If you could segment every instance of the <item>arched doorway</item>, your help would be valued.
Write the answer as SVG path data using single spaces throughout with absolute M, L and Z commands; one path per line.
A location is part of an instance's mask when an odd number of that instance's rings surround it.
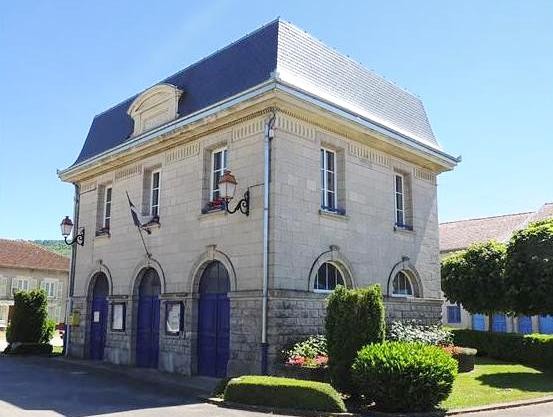
M 207 265 L 202 274 L 199 287 L 200 297 L 198 311 L 198 375 L 217 377 L 225 377 L 229 355 L 230 305 L 228 295 L 230 288 L 230 282 L 228 272 L 222 263 L 214 261 Z
M 108 302 L 107 297 L 109 293 L 109 286 L 107 278 L 105 274 L 100 272 L 93 277 L 94 283 L 92 290 L 92 299 L 91 308 L 89 356 L 91 360 L 103 360 L 107 326 L 108 312 Z
M 140 279 L 137 321 L 136 354 L 136 366 L 141 367 L 154 368 L 158 368 L 159 352 L 160 303 L 161 284 L 157 271 L 152 268 L 144 269 Z

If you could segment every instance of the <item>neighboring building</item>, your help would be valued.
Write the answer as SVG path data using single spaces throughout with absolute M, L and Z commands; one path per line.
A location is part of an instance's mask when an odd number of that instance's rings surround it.
M 71 327 L 70 355 L 183 373 L 218 376 L 259 372 L 271 366 L 285 341 L 324 331 L 325 297 L 338 284 L 356 288 L 378 283 L 384 288 L 388 318 L 440 321 L 442 300 L 440 289 L 436 175 L 453 168 L 459 161 L 444 152 L 434 137 L 421 100 L 328 47 L 288 22 L 275 21 L 95 117 L 77 162 L 59 173 L 61 180 L 76 184 L 79 217 L 74 223 L 85 230 L 84 246 L 76 246 L 73 319 L 80 324 Z M 231 170 L 238 182 L 236 195 L 250 191 L 249 216 L 226 213 L 218 183 L 225 170 Z M 151 256 L 146 254 L 130 213 L 127 193 L 142 217 L 145 243 Z M 233 210 L 239 197 L 229 203 Z
M 470 244 L 485 242 L 491 240 L 507 243 L 515 232 L 524 228 L 530 223 L 546 219 L 553 218 L 553 203 L 546 203 L 536 211 L 473 219 L 440 223 L 440 253 L 443 258 L 455 252 L 466 249 Z M 495 314 L 493 322 L 494 331 L 503 332 L 514 332 L 529 333 L 534 332 L 553 333 L 553 317 L 549 316 L 531 317 L 512 317 L 501 314 Z M 488 318 L 481 314 L 472 315 L 458 305 L 451 304 L 446 301 L 444 304 L 442 317 L 444 323 L 454 327 L 469 328 L 483 330 L 488 328 Z
M 0 239 L 0 330 L 4 330 L 11 319 L 13 308 L 13 293 L 17 290 L 28 290 L 36 288 L 43 288 L 48 296 L 48 312 L 49 318 L 57 323 L 65 322 L 69 269 L 69 259 L 65 257 L 52 252 L 38 245 L 28 241 Z

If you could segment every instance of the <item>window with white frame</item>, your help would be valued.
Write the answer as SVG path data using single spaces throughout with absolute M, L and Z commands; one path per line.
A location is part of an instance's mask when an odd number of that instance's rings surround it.
M 160 189 L 160 171 L 156 170 L 151 173 L 151 182 L 150 205 L 150 215 L 153 217 L 159 216 L 159 211 Z
M 57 291 L 56 285 L 56 281 L 50 280 L 47 280 L 43 281 L 43 288 L 45 291 L 48 297 L 52 298 L 56 296 L 56 289 Z
M 410 297 L 414 296 L 413 286 L 410 279 L 406 273 L 401 271 L 395 275 L 393 282 L 393 288 L 392 295 L 400 297 Z
M 338 284 L 344 286 L 344 281 L 341 273 L 336 266 L 331 263 L 327 262 L 320 266 L 315 277 L 314 288 L 315 292 L 329 292 L 334 290 Z
M 228 156 L 228 151 L 226 147 L 220 148 L 213 151 L 211 157 L 210 185 L 210 200 L 211 202 L 219 200 L 220 197 L 219 192 L 219 179 L 224 173 L 227 168 Z
M 109 230 L 110 228 L 111 217 L 112 195 L 112 187 L 105 187 L 104 204 L 103 228 Z
M 395 173 L 395 219 L 396 225 L 401 226 L 405 226 L 405 188 L 404 179 L 403 175 Z
M 337 207 L 336 200 L 336 153 L 333 151 L 322 147 L 320 152 L 321 158 L 320 165 L 321 175 L 321 207 L 323 210 L 336 211 Z
M 12 289 L 22 291 L 26 291 L 30 289 L 30 283 L 29 279 L 23 278 L 14 278 L 14 280 L 12 284 Z

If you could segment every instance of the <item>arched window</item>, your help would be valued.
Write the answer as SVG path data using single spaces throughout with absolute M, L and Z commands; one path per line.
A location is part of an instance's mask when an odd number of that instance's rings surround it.
M 392 295 L 395 296 L 411 297 L 414 296 L 413 286 L 409 277 L 405 272 L 401 271 L 395 275 L 393 282 L 393 290 Z
M 343 277 L 340 271 L 332 264 L 327 262 L 321 265 L 319 269 L 315 278 L 314 291 L 325 292 L 331 291 L 335 289 L 337 285 L 345 286 Z

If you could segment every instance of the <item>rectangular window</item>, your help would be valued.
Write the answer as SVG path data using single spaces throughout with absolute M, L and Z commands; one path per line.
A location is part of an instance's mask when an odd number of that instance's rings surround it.
M 52 281 L 44 281 L 43 287 L 48 297 L 55 297 L 56 295 L 56 282 Z
M 461 309 L 459 305 L 449 305 L 451 306 L 447 306 L 447 322 L 450 323 L 461 323 Z
M 218 185 L 220 177 L 224 174 L 224 172 L 227 168 L 227 163 L 228 153 L 227 148 L 220 148 L 212 152 L 211 164 L 210 181 L 210 200 L 211 202 L 219 200 L 219 185 Z
M 159 209 L 160 187 L 160 171 L 153 171 L 151 175 L 151 195 L 150 193 L 151 198 L 150 203 L 150 215 L 153 217 L 159 216 Z
M 103 228 L 109 230 L 110 228 L 111 215 L 112 195 L 112 188 L 110 187 L 106 187 L 105 192 L 104 205 L 104 209 Z
M 399 174 L 395 174 L 395 218 L 397 226 L 405 226 L 405 221 L 404 186 L 404 177 Z
M 18 290 L 25 291 L 29 290 L 29 280 L 27 279 L 23 279 L 19 278 L 15 281 L 16 283 L 15 288 Z
M 336 203 L 336 152 L 321 147 L 321 209 L 335 212 L 337 208 Z

